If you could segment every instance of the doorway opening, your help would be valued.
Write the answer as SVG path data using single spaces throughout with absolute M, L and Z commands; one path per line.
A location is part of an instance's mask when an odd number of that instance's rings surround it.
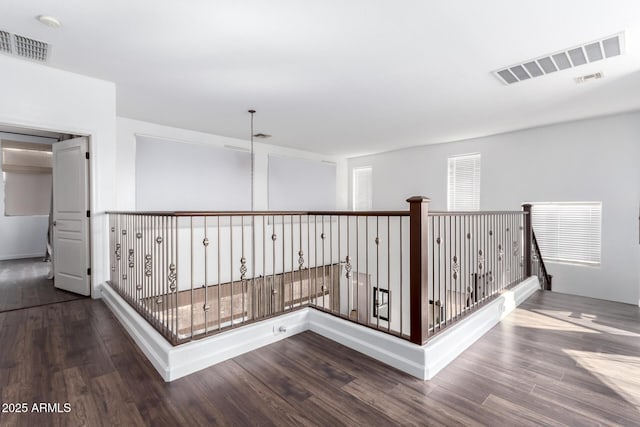
M 89 136 L 0 125 L 0 312 L 68 301 L 90 295 L 89 204 Z

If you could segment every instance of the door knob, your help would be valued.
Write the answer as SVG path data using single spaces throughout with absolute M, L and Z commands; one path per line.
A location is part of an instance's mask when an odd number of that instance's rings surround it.
M 54 220 L 52 224 L 54 227 L 57 225 L 57 221 Z

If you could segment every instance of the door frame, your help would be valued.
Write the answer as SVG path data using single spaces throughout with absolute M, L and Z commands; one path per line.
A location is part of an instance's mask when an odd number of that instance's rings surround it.
M 59 128 L 54 125 L 50 126 L 10 119 L 10 121 L 0 121 L 0 125 L 24 129 L 26 133 L 30 129 L 86 137 L 87 139 L 87 152 L 89 153 L 87 181 L 87 186 L 88 208 L 90 212 L 89 223 L 87 229 L 88 253 L 87 263 L 91 273 L 89 276 L 89 298 L 96 298 L 100 296 L 94 293 L 95 279 L 94 280 L 95 264 L 93 253 L 93 230 L 95 223 L 94 218 L 95 206 L 94 193 L 92 190 L 92 184 L 94 179 L 93 172 L 94 171 L 93 164 L 94 160 L 93 151 L 93 135 L 97 131 L 90 129 L 69 129 Z M 106 254 L 108 257 L 108 250 Z

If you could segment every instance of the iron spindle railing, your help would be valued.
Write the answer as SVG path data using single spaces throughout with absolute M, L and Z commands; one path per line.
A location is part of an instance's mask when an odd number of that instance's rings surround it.
M 409 198 L 409 211 L 367 212 L 109 212 L 111 271 L 110 285 L 171 343 L 178 344 L 302 308 L 310 307 L 420 344 L 529 275 L 525 260 L 531 258 L 536 275 L 544 266 L 539 255 L 526 253 L 536 246 L 525 244 L 530 224 L 528 211 L 508 212 L 428 212 L 429 198 Z

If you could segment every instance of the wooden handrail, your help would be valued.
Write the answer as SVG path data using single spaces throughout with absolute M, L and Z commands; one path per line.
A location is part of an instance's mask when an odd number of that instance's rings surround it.
M 119 215 L 158 216 L 186 217 L 197 216 L 269 216 L 305 216 L 309 215 L 316 216 L 357 216 L 361 217 L 368 216 L 398 216 L 409 217 L 409 211 L 107 211 L 106 214 Z

